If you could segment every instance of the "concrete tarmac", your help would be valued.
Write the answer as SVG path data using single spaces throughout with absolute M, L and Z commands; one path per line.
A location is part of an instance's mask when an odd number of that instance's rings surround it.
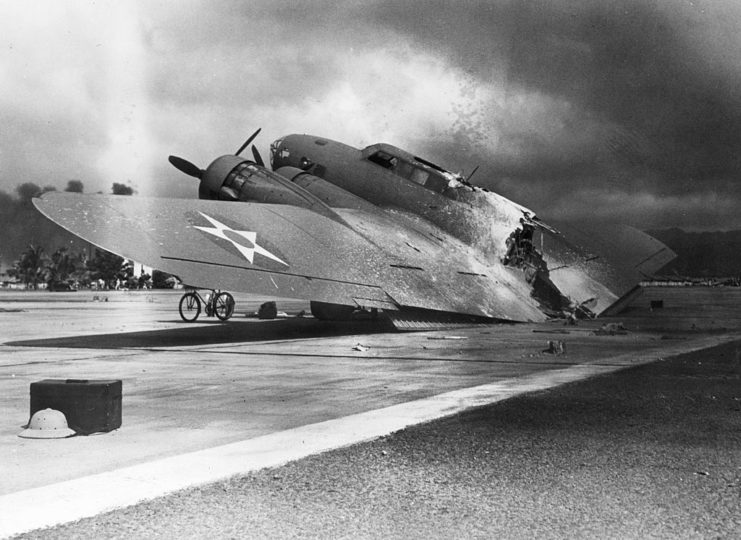
M 294 316 L 309 306 L 300 302 L 278 302 L 287 317 L 264 322 L 248 317 L 266 299 L 237 296 L 237 315 L 226 324 L 207 319 L 197 323 L 180 322 L 176 309 L 179 292 L 0 293 L 0 419 L 0 465 L 4 482 L 0 485 L 0 508 L 10 515 L 19 495 L 86 478 L 275 435 L 413 402 L 426 404 L 437 396 L 483 388 L 493 397 L 492 383 L 507 381 L 509 392 L 515 383 L 579 368 L 585 377 L 723 343 L 739 336 L 739 291 L 732 289 L 649 289 L 618 320 L 630 331 L 625 335 L 593 335 L 605 321 L 591 321 L 565 328 L 560 322 L 537 325 L 499 325 L 423 333 L 389 333 L 367 323 L 331 324 Z M 46 378 L 121 379 L 124 387 L 122 428 L 107 434 L 56 440 L 29 440 L 16 437 L 28 419 L 29 383 Z M 564 356 L 543 353 L 547 340 L 562 340 L 567 344 Z M 650 313 L 648 306 L 652 297 L 664 299 L 664 308 Z M 19 525 L 2 530 L 5 535 L 29 529 Z M 438 416 L 458 412 L 461 408 L 440 408 Z M 553 376 L 553 385 L 563 380 Z
M 291 463 L 176 492 L 171 495 L 62 526 L 21 535 L 23 539 L 176 538 L 381 538 L 385 539 L 472 538 L 502 538 L 737 539 L 741 530 L 741 386 L 741 342 L 735 342 L 551 389 L 527 394 L 408 429 L 365 443 L 312 456 Z

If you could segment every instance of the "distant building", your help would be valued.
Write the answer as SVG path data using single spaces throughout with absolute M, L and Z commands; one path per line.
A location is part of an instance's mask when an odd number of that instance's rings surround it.
M 148 266 L 143 265 L 142 263 L 131 260 L 127 261 L 132 265 L 133 271 L 133 276 L 137 278 L 145 274 L 152 276 L 153 268 Z

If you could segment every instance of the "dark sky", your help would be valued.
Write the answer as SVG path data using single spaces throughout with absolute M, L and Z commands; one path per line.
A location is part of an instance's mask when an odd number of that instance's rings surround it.
M 315 133 L 361 147 L 378 141 L 393 143 L 457 171 L 481 166 L 472 181 L 493 189 L 549 218 L 618 220 L 644 228 L 680 227 L 697 230 L 741 228 L 738 148 L 741 144 L 741 2 L 727 0 L 587 1 L 536 0 L 476 2 L 433 1 L 357 2 L 240 1 L 211 3 L 200 1 L 36 3 L 33 10 L 20 3 L 1 3 L 0 188 L 9 191 L 24 180 L 63 188 L 69 179 L 83 180 L 87 191 L 109 190 L 112 182 L 131 183 L 141 195 L 195 197 L 196 184 L 167 165 L 167 154 L 178 154 L 204 166 L 218 154 L 234 152 L 254 128 L 264 128 L 257 142 L 264 155 L 271 140 L 288 133 Z

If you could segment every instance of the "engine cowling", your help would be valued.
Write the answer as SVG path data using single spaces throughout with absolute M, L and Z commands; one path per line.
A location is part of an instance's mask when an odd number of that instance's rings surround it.
M 281 175 L 251 161 L 234 155 L 226 155 L 218 158 L 211 163 L 202 175 L 199 190 L 199 198 L 220 200 L 290 205 L 309 209 L 337 221 L 343 221 L 323 200 L 290 180 L 300 174 L 305 174 L 299 169 L 286 167 L 281 170 Z

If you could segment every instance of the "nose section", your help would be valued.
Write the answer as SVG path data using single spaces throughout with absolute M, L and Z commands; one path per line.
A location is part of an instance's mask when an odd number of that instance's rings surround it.
M 270 145 L 270 162 L 272 170 L 276 170 L 284 166 L 289 166 L 290 151 L 284 145 L 285 137 L 281 138 L 277 139 Z
M 310 135 L 291 134 L 278 139 L 271 144 L 270 151 L 271 164 L 273 171 L 283 167 L 294 167 L 303 170 L 307 170 L 314 166 L 317 162 L 321 161 L 337 147 L 335 143 L 326 139 Z

